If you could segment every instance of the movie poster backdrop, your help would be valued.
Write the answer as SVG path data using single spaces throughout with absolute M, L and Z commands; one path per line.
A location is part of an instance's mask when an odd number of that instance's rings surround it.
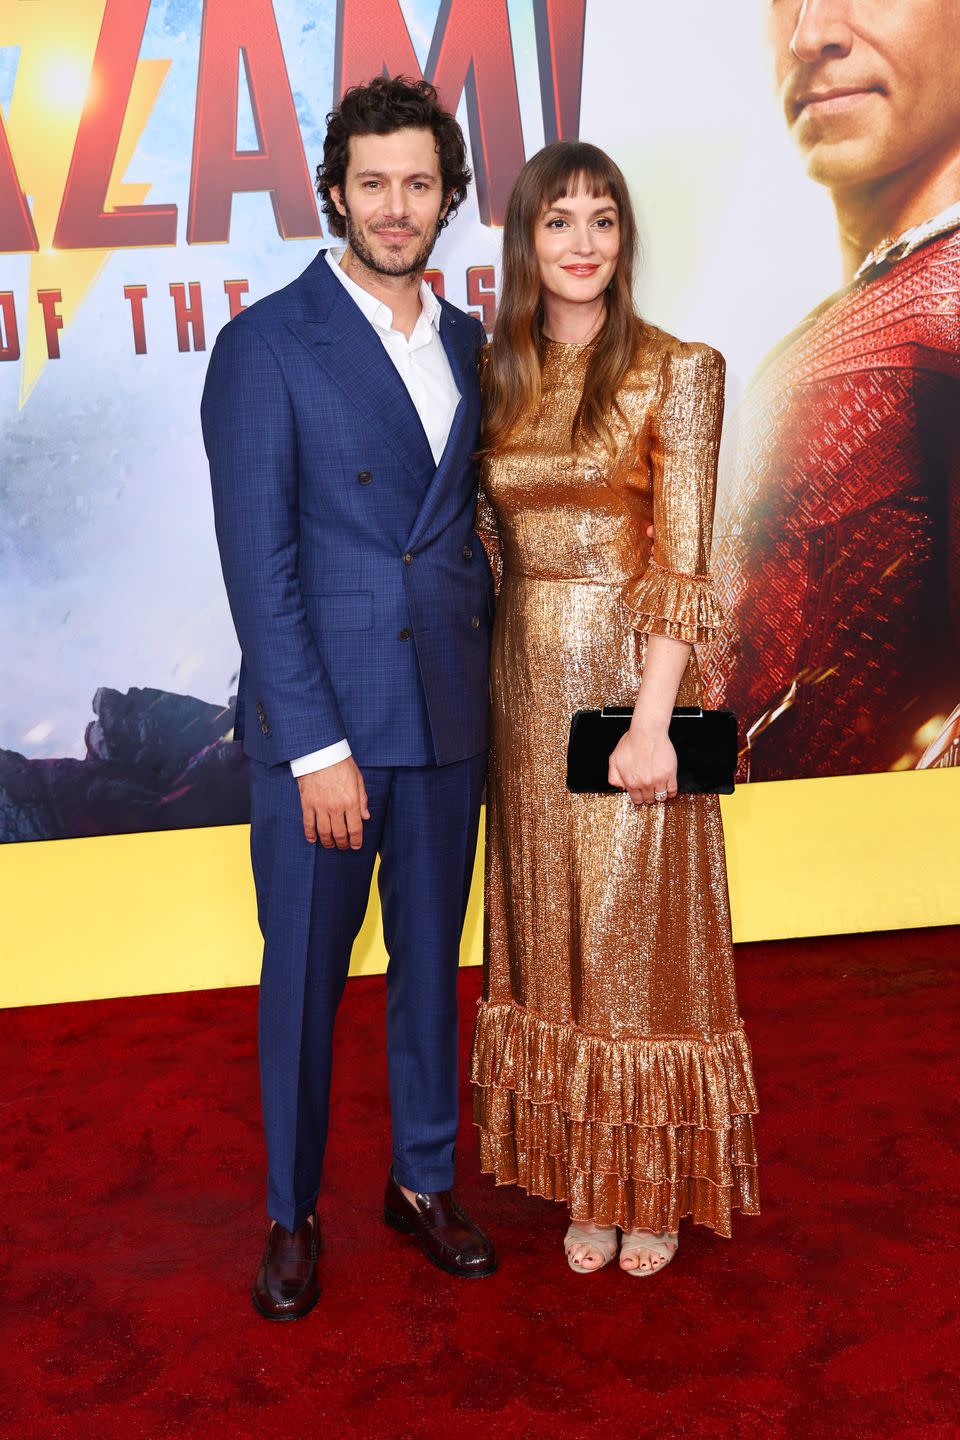
M 236 311 L 291 279 L 328 243 L 312 185 L 328 111 L 346 86 L 385 71 L 431 78 L 468 133 L 475 186 L 432 258 L 433 286 L 494 328 L 501 220 L 517 168 L 548 140 L 582 137 L 605 147 L 627 172 L 644 241 L 638 300 L 646 317 L 686 338 L 709 340 L 728 360 L 728 410 L 713 558 L 729 624 L 702 656 L 712 699 L 732 704 L 741 718 L 742 778 L 786 778 L 957 763 L 957 506 L 958 289 L 958 215 L 948 214 L 852 283 L 843 274 L 830 195 L 804 172 L 775 90 L 763 0 L 728 6 L 676 0 L 286 0 L 0 0 L 0 674 L 0 840 L 18 841 L 238 822 L 248 818 L 244 761 L 230 735 L 239 656 L 220 577 L 197 410 L 208 356 L 218 330 Z

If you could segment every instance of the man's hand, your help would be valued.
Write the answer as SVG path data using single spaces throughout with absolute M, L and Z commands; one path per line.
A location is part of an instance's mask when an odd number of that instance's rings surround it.
M 297 781 L 300 793 L 305 838 L 312 844 L 319 840 L 324 848 L 361 849 L 363 837 L 363 821 L 370 819 L 367 795 L 362 775 L 353 758 L 349 757 L 324 769 L 299 777 Z

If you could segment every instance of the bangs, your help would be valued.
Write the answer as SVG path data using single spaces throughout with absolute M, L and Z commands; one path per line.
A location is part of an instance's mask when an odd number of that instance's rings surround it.
M 595 199 L 610 196 L 622 210 L 625 181 L 617 166 L 598 148 L 583 142 L 567 142 L 548 147 L 541 153 L 545 162 L 541 182 L 541 208 L 553 206 L 561 197 L 585 194 Z

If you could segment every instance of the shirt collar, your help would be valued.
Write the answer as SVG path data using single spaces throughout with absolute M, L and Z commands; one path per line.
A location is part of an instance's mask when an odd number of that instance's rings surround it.
M 345 247 L 331 247 L 326 250 L 327 263 L 370 323 L 379 329 L 389 330 L 393 328 L 393 316 L 391 308 L 355 282 L 342 268 L 340 262 L 345 252 Z M 442 308 L 434 290 L 423 280 L 420 287 L 421 317 L 439 333 Z

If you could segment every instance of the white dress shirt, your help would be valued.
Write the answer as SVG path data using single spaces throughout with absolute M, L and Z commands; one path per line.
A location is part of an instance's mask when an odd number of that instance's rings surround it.
M 437 466 L 443 454 L 460 396 L 440 335 L 441 305 L 431 288 L 424 280 L 420 288 L 421 312 L 409 339 L 393 326 L 393 311 L 349 277 L 340 265 L 345 250 L 331 248 L 326 251 L 327 263 L 374 329 L 396 369 L 416 409 Z M 343 739 L 308 755 L 293 760 L 289 763 L 296 778 L 330 766 L 350 756 L 352 752 L 347 740 Z

